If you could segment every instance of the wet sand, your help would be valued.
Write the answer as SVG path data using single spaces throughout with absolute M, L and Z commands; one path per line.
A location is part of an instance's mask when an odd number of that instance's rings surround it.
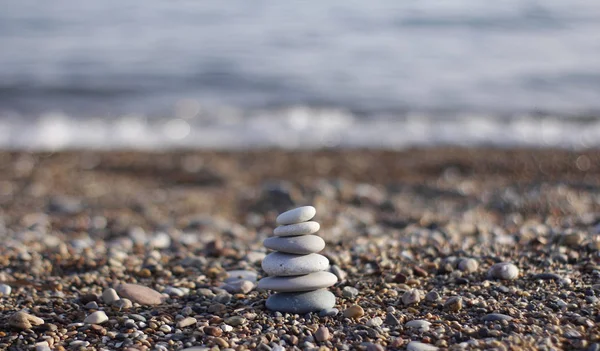
M 42 153 L 0 152 L 0 239 L 0 284 L 11 286 L 11 294 L 0 297 L 0 349 L 26 350 L 45 340 L 54 349 L 121 349 L 176 350 L 192 347 L 274 350 L 278 349 L 405 349 L 411 340 L 451 349 L 563 349 L 600 350 L 600 178 L 600 152 L 594 151 L 435 148 L 402 151 L 334 150 L 293 152 L 277 150 L 243 152 L 183 151 L 158 153 L 136 152 L 76 152 Z M 265 310 L 264 303 L 268 293 L 255 291 L 228 294 L 219 289 L 229 270 L 240 269 L 261 273 L 260 262 L 266 252 L 260 243 L 272 232 L 277 213 L 305 203 L 315 205 L 327 245 L 325 252 L 341 281 L 330 290 L 336 295 L 339 314 L 331 317 L 282 315 Z M 162 292 L 169 287 L 180 289 L 160 305 L 113 306 L 98 296 L 121 283 L 137 283 Z M 499 280 L 488 276 L 489 267 L 498 262 L 512 262 L 520 270 L 515 280 Z M 44 324 L 23 330 L 9 321 L 20 310 L 42 319 Z M 83 324 L 85 317 L 98 309 L 105 312 L 109 320 L 99 325 Z M 346 319 L 345 311 L 355 304 L 362 307 L 364 315 Z M 508 316 L 512 320 L 490 321 L 492 312 Z M 477 265 L 474 270 L 459 262 L 472 257 Z M 188 317 L 196 319 L 190 326 L 178 327 L 178 322 Z M 413 328 L 414 320 L 431 322 L 427 327 Z M 344 293 L 344 287 L 357 287 L 358 295 Z

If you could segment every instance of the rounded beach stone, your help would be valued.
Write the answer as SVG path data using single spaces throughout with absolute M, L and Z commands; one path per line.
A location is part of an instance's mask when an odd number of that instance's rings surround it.
M 139 303 L 141 305 L 157 305 L 162 303 L 167 298 L 160 293 L 148 287 L 136 284 L 122 284 L 117 287 L 118 294 L 124 297 L 129 299 L 133 302 Z
M 281 225 L 285 225 L 299 223 L 308 221 L 313 218 L 316 214 L 316 209 L 312 206 L 302 206 L 304 207 L 299 207 L 285 212 L 280 214 L 276 219 L 277 224 Z
M 290 276 L 303 275 L 326 270 L 329 265 L 329 261 L 326 257 L 316 253 L 305 255 L 300 255 L 276 252 L 274 252 L 266 256 L 262 263 L 262 268 L 269 276 Z
M 274 229 L 274 236 L 295 236 L 313 234 L 317 232 L 320 228 L 320 224 L 318 222 L 310 221 L 309 222 L 305 222 L 294 224 L 280 226 Z
M 6 296 L 10 295 L 12 290 L 10 286 L 5 284 L 0 284 L 0 296 Z
M 107 304 L 111 304 L 115 302 L 120 299 L 120 298 L 117 293 L 113 288 L 108 288 L 103 291 L 102 296 L 103 301 Z
M 286 313 L 302 314 L 320 311 L 326 309 L 331 309 L 335 304 L 335 296 L 327 290 L 323 289 L 306 292 L 282 292 L 271 295 L 266 302 L 266 307 L 270 310 Z
M 299 254 L 307 254 L 321 252 L 325 247 L 325 242 L 321 237 L 314 235 L 301 235 L 303 236 L 283 237 L 270 237 L 264 240 L 263 245 L 269 249 L 286 253 Z
M 472 258 L 464 258 L 466 259 L 461 259 L 458 263 L 458 269 L 464 272 L 471 273 L 477 271 L 477 270 L 479 266 L 478 262 L 474 259 Z
M 105 312 L 103 311 L 96 311 L 89 315 L 85 318 L 84 323 L 89 324 L 101 324 L 108 321 L 109 319 Z
M 490 267 L 488 271 L 488 276 L 492 278 L 504 280 L 513 280 L 518 278 L 519 272 L 518 267 L 511 263 L 505 262 L 500 262 L 502 263 L 497 263 Z
M 439 348 L 433 345 L 419 342 L 417 341 L 411 341 L 407 344 L 406 349 L 408 351 L 435 351 L 439 350 Z
M 260 280 L 258 284 L 258 289 L 268 290 L 272 290 L 280 292 L 292 292 L 309 291 L 329 287 L 333 285 L 337 282 L 337 277 L 333 274 L 325 271 L 321 271 L 305 275 L 288 277 L 267 277 Z
M 513 319 L 512 317 L 504 314 L 496 313 L 492 313 L 484 316 L 482 318 L 483 321 L 504 321 L 502 320 L 510 321 Z

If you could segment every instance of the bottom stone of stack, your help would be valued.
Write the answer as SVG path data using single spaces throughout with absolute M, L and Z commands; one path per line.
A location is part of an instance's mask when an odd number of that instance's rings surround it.
M 287 292 L 275 293 L 268 298 L 266 302 L 266 307 L 270 310 L 286 313 L 303 314 L 311 312 L 316 312 L 325 309 L 333 308 L 335 304 L 335 296 L 329 291 L 325 289 L 319 289 L 314 291 L 302 292 Z

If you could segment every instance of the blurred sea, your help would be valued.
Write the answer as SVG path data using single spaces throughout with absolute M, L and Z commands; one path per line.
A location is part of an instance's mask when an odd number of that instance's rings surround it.
M 136 0 L 125 1 L 37 0 L 0 1 L 0 147 L 43 149 L 78 147 L 99 148 L 151 148 L 198 147 L 210 148 L 295 147 L 354 147 L 399 148 L 417 145 L 482 145 L 586 148 L 600 146 L 600 1 L 580 0 L 444 0 L 368 1 L 336 0 L 321 2 L 292 1 Z

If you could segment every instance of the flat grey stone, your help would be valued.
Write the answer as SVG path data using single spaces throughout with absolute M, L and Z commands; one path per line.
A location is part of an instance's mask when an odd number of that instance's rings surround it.
M 276 219 L 277 224 L 281 225 L 285 225 L 299 223 L 308 221 L 313 218 L 316 214 L 316 209 L 312 206 L 302 206 L 304 207 L 299 207 L 285 212 L 280 214 Z
M 93 309 L 97 310 L 99 306 L 98 305 L 96 301 L 92 301 L 88 303 L 85 306 L 86 309 Z
M 274 236 L 290 236 L 307 235 L 316 233 L 320 229 L 320 225 L 318 222 L 310 221 L 309 222 L 305 222 L 294 224 L 280 226 L 274 229 Z
M 228 276 L 224 281 L 226 283 L 232 283 L 241 280 L 247 280 L 252 282 L 256 282 L 257 278 L 257 273 L 252 271 L 244 270 L 233 270 L 227 272 Z
M 314 235 L 300 235 L 302 236 L 282 237 L 270 237 L 264 240 L 263 244 L 266 248 L 280 252 L 296 254 L 307 254 L 321 252 L 325 247 L 325 242 L 321 237 Z
M 423 332 L 425 332 L 429 330 L 431 323 L 427 321 L 423 320 L 411 320 L 404 325 L 406 326 L 404 327 L 417 329 Z
M 498 313 L 490 313 L 492 314 L 488 314 L 483 317 L 482 318 L 483 321 L 503 321 L 501 320 L 511 321 L 513 318 L 510 316 Z
M 396 326 L 400 325 L 400 321 L 391 313 L 389 311 L 386 315 L 386 319 L 384 321 L 385 324 L 392 326 Z
M 321 310 L 334 308 L 335 302 L 335 296 L 329 291 L 325 289 L 313 290 L 315 291 L 303 292 L 277 293 L 270 296 L 266 302 L 266 306 L 269 310 L 278 311 L 284 313 L 305 314 L 305 313 L 321 311 Z
M 267 277 L 260 280 L 258 284 L 258 289 L 268 290 L 272 290 L 280 292 L 292 292 L 309 291 L 329 287 L 333 285 L 337 282 L 337 277 L 333 274 L 325 271 L 321 271 L 305 275 L 286 277 Z
M 436 346 L 429 344 L 423 343 L 416 341 L 410 341 L 406 347 L 406 351 L 435 351 L 440 350 Z
M 557 274 L 551 273 L 540 273 L 532 276 L 532 279 L 535 280 L 554 280 L 558 281 L 562 279 L 562 277 Z
M 347 286 L 342 289 L 342 296 L 346 298 L 353 299 L 357 297 L 359 293 L 359 290 L 355 288 L 350 286 Z
M 324 309 L 319 312 L 319 316 L 322 317 L 332 317 L 336 316 L 339 312 L 339 310 L 335 308 L 332 308 L 328 309 Z
M 305 255 L 299 255 L 275 252 L 266 256 L 262 263 L 262 268 L 269 276 L 290 276 L 303 275 L 326 270 L 329 265 L 329 261 L 326 257 L 316 253 Z
M 241 293 L 245 294 L 248 293 L 254 289 L 255 285 L 255 283 L 248 280 L 236 280 L 236 281 L 223 285 L 222 288 L 228 292 L 233 294 L 234 293 Z

